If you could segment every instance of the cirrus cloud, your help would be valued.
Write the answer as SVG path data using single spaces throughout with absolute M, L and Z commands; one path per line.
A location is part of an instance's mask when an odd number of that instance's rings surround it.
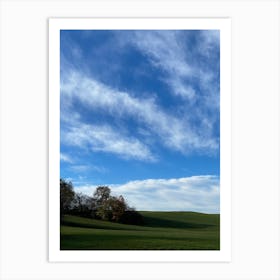
M 198 131 L 189 123 L 187 118 L 179 118 L 173 115 L 169 112 L 165 112 L 152 98 L 140 98 L 126 92 L 117 90 L 103 84 L 75 70 L 71 70 L 64 74 L 61 84 L 61 97 L 63 104 L 67 104 L 68 108 L 61 108 L 65 111 L 69 110 L 69 107 L 76 102 L 80 102 L 84 106 L 92 110 L 103 109 L 108 114 L 117 118 L 125 118 L 129 117 L 134 120 L 139 127 L 143 127 L 152 133 L 159 144 L 176 151 L 187 154 L 194 150 L 197 151 L 212 152 L 217 150 L 219 146 L 219 139 L 209 137 L 211 126 L 206 127 L 202 130 Z M 80 119 L 79 125 L 80 129 L 72 128 L 70 134 L 73 139 L 79 139 L 79 141 L 72 141 L 72 144 L 81 144 L 82 139 L 91 139 L 82 132 L 86 130 L 91 134 L 92 142 L 96 141 L 101 144 L 102 139 L 98 136 L 99 132 L 107 136 L 111 134 L 113 138 L 110 142 L 108 138 L 105 138 L 104 149 L 98 148 L 102 145 L 95 145 L 95 150 L 113 151 L 117 154 L 121 155 L 121 147 L 125 148 L 124 153 L 124 157 L 129 146 L 133 152 L 139 146 L 139 155 L 142 154 L 142 157 L 135 154 L 137 159 L 152 159 L 151 153 L 148 149 L 147 145 L 139 139 L 132 142 L 125 140 L 118 144 L 114 142 L 116 140 L 115 133 L 109 133 L 110 127 L 102 128 L 92 125 L 92 130 L 88 124 L 82 124 Z M 66 121 L 66 126 L 71 126 L 73 116 L 65 118 L 62 110 L 62 119 Z M 120 137 L 120 134 L 118 139 L 125 138 L 127 136 Z M 76 118 L 80 117 L 76 111 Z M 109 144 L 114 145 L 110 148 Z

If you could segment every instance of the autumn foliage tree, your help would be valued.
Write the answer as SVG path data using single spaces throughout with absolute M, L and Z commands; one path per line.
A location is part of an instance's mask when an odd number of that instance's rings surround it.
M 111 196 L 111 190 L 106 186 L 99 186 L 101 187 L 97 187 L 96 191 L 95 191 L 93 196 L 94 200 L 96 203 L 96 215 L 103 220 L 115 221 L 118 222 L 126 210 L 128 210 L 128 207 L 123 197 L 121 196 L 117 197 L 115 196 Z
M 61 215 L 69 214 L 92 218 L 115 222 L 130 224 L 143 224 L 143 219 L 140 213 L 139 213 L 134 209 L 128 206 L 123 196 L 112 196 L 110 188 L 107 186 L 101 186 L 97 187 L 92 197 L 86 195 L 81 193 L 76 193 L 74 192 L 72 183 L 61 179 L 60 182 L 60 188 L 61 198 L 60 202 L 61 208 Z

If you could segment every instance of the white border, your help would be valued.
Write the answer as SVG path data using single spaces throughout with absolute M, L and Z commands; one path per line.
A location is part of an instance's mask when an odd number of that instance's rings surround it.
M 197 1 L 189 0 L 112 1 L 44 0 L 0 0 L 0 123 L 0 165 L 0 279 L 7 280 L 21 279 L 36 280 L 40 279 L 127 280 L 138 279 L 171 280 L 193 279 L 200 280 L 246 280 L 280 280 L 280 237 L 279 149 L 279 98 L 280 0 L 274 0 L 201 0 Z M 230 16 L 232 20 L 232 261 L 228 263 L 100 263 L 49 263 L 48 258 L 48 135 L 48 18 L 53 17 L 75 18 L 122 17 L 184 17 L 191 18 L 202 17 L 213 18 Z M 260 219 L 266 223 L 265 227 L 258 227 Z
M 50 19 L 49 22 L 49 261 L 60 262 L 70 261 L 81 262 L 86 262 L 90 261 L 95 262 L 169 262 L 199 262 L 203 261 L 212 262 L 227 262 L 231 260 L 231 20 L 228 18 L 212 19 L 158 18 L 141 18 L 99 18 L 97 19 Z M 221 76 L 220 81 L 221 85 L 220 98 L 220 117 L 221 121 L 220 126 L 221 151 L 220 164 L 220 199 L 221 227 L 220 238 L 221 246 L 219 251 L 123 251 L 60 251 L 59 196 L 59 121 L 60 110 L 59 108 L 60 79 L 60 29 L 96 29 L 127 29 L 220 29 L 221 50 L 220 69 Z

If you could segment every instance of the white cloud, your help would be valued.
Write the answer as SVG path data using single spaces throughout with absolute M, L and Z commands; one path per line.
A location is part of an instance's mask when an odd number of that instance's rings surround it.
M 134 206 L 138 210 L 161 211 L 194 211 L 206 213 L 219 213 L 219 200 L 220 194 L 219 181 L 219 177 L 215 176 L 206 175 L 202 176 L 196 176 L 180 178 L 164 179 L 152 179 L 131 181 L 121 185 L 110 185 L 113 194 L 118 195 L 123 195 L 128 202 L 130 206 Z M 74 189 L 89 195 L 92 195 L 96 186 L 81 186 Z
M 185 154 L 195 152 L 213 154 L 219 149 L 219 138 L 214 136 L 214 129 L 219 119 L 219 86 L 216 82 L 216 77 L 212 69 L 208 69 L 191 61 L 192 53 L 189 49 L 188 44 L 184 39 L 185 31 L 171 30 L 162 31 L 116 32 L 118 40 L 116 40 L 118 50 L 124 50 L 129 44 L 134 46 L 146 56 L 153 65 L 163 71 L 164 80 L 170 88 L 172 94 L 183 97 L 182 106 L 186 105 L 183 113 L 179 119 L 174 113 L 163 110 L 152 97 L 148 98 L 135 97 L 132 92 L 128 92 L 110 87 L 87 75 L 85 69 L 78 66 L 74 69 L 71 62 L 67 61 L 67 67 L 62 67 L 61 82 L 61 119 L 69 130 L 65 132 L 68 143 L 81 147 L 85 145 L 95 151 L 111 152 L 125 158 L 134 158 L 140 160 L 156 160 L 151 150 L 151 145 L 156 143 Z M 109 127 L 102 127 L 92 124 L 90 130 L 92 136 L 86 135 L 85 128 L 89 129 L 89 124 L 84 123 L 79 114 L 75 110 L 73 105 L 77 101 L 92 110 L 102 110 L 116 118 L 130 118 L 137 122 L 137 130 L 142 130 L 153 138 L 152 142 L 146 137 L 139 139 L 129 137 L 126 132 L 116 131 Z M 199 31 L 197 52 L 207 56 L 211 55 L 212 49 L 219 47 L 219 32 L 214 30 Z M 187 80 L 197 80 L 203 93 L 197 93 L 192 83 Z M 74 46 L 72 52 L 81 59 L 82 55 L 81 50 Z M 99 137 L 105 131 L 106 138 Z M 110 134 L 114 141 L 109 141 Z M 70 142 L 68 135 L 73 137 Z M 117 138 L 121 139 L 114 143 Z
M 68 168 L 75 172 L 81 173 L 79 172 L 95 171 L 99 173 L 106 173 L 107 171 L 108 170 L 104 168 L 104 167 L 92 165 L 93 164 L 82 164 L 78 165 L 72 165 Z
M 71 157 L 70 156 L 63 153 L 60 153 L 60 160 L 68 163 L 73 163 L 73 161 Z
M 210 56 L 212 51 L 214 47 L 215 49 L 218 45 L 219 47 L 220 37 L 220 31 L 218 30 L 203 30 L 201 31 L 200 32 L 200 38 L 202 42 L 199 47 L 199 50 L 203 55 Z
M 80 117 L 71 112 L 71 116 L 64 117 L 65 113 L 74 101 L 76 99 L 92 109 L 99 108 L 106 110 L 106 112 L 116 117 L 131 117 L 141 125 L 144 126 L 157 137 L 160 143 L 174 150 L 179 151 L 185 154 L 193 150 L 198 150 L 215 151 L 219 147 L 218 140 L 207 136 L 210 134 L 206 127 L 204 131 L 196 132 L 191 126 L 187 119 L 173 117 L 169 112 L 165 112 L 157 105 L 155 100 L 151 98 L 137 98 L 126 92 L 114 89 L 103 84 L 76 71 L 72 70 L 64 74 L 61 84 L 61 96 L 63 104 L 67 104 L 62 110 L 62 119 L 68 123 Z M 131 152 L 130 155 L 135 154 L 137 159 L 151 158 L 151 153 L 146 145 L 137 140 L 125 140 L 117 143 L 113 142 L 119 137 L 126 138 L 120 135 L 114 137 L 115 132 L 109 132 L 113 128 L 105 127 L 102 128 L 98 127 L 79 124 L 79 129 L 77 126 L 71 129 L 70 133 L 73 138 L 71 143 L 81 146 L 83 141 L 90 142 L 96 141 L 100 144 L 93 145 L 93 150 L 102 150 L 113 151 L 117 154 L 121 155 L 122 147 L 126 152 L 122 153 L 127 155 L 129 148 L 125 145 L 129 144 Z M 106 136 L 112 135 L 114 141 L 110 141 L 109 137 L 99 137 L 99 133 Z M 192 88 L 184 88 L 184 90 L 192 91 Z M 104 148 L 100 148 L 105 140 Z M 139 148 L 139 153 L 135 150 Z M 70 140 L 70 137 L 65 136 Z
M 164 72 L 165 76 L 164 80 L 170 88 L 172 94 L 182 97 L 185 101 L 192 102 L 199 98 L 199 104 L 204 107 L 202 111 L 211 108 L 215 110 L 219 110 L 219 90 L 215 84 L 217 76 L 211 65 L 208 64 L 207 66 L 198 64 L 195 58 L 198 54 L 202 57 L 207 58 L 213 57 L 213 51 L 219 48 L 219 30 L 200 30 L 197 37 L 198 41 L 194 52 L 188 45 L 188 41 L 183 40 L 190 35 L 184 36 L 185 31 L 173 30 L 156 31 L 155 30 L 142 32 L 132 32 L 128 38 L 123 39 L 126 43 L 131 44 L 139 49 L 143 53 L 144 53 L 153 65 Z M 195 79 L 204 93 L 197 93 L 193 85 Z
M 120 134 L 117 130 L 115 130 L 109 126 L 99 126 L 84 124 L 77 121 L 73 122 L 72 120 L 70 127 L 66 129 L 62 129 L 61 134 L 61 139 L 62 143 L 69 145 L 77 146 L 85 149 L 89 149 L 93 151 L 100 151 L 115 154 L 125 158 L 132 158 L 142 160 L 148 160 L 153 161 L 155 160 L 147 146 L 146 146 L 136 139 L 132 137 L 128 137 Z
M 184 85 L 183 79 L 187 77 L 194 77 L 196 70 L 194 67 L 187 63 L 185 48 L 178 39 L 180 35 L 180 31 L 164 31 L 155 31 L 137 32 L 133 32 L 133 36 L 130 36 L 129 41 L 147 55 L 154 66 L 159 68 L 166 72 L 167 77 L 165 80 L 171 88 L 173 93 L 182 97 L 189 99 L 195 98 L 195 91 L 190 84 Z
M 126 41 L 135 46 L 148 57 L 151 63 L 156 67 L 164 71 L 166 75 L 165 81 L 170 87 L 173 94 L 178 95 L 187 99 L 192 99 L 196 97 L 196 93 L 194 89 L 191 85 L 191 83 L 186 83 L 185 78 L 199 78 L 205 82 L 205 77 L 209 76 L 209 72 L 201 67 L 195 65 L 191 60 L 193 53 L 188 47 L 187 42 L 181 39 L 185 36 L 179 31 L 174 30 L 172 31 L 165 31 L 132 32 L 134 33 Z M 201 31 L 200 40 L 198 47 L 201 54 L 210 56 L 214 46 L 217 47 L 219 43 L 219 32 L 209 31 Z

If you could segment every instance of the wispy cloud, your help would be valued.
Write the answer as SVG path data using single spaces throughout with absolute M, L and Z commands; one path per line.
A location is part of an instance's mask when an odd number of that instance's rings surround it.
M 190 43 L 194 31 L 166 30 L 153 30 L 143 32 L 133 31 L 127 36 L 124 32 L 120 40 L 125 41 L 122 45 L 125 48 L 128 43 L 139 49 L 147 57 L 151 64 L 163 73 L 163 80 L 170 88 L 169 92 L 175 96 L 181 97 L 191 111 L 194 118 L 199 122 L 199 120 L 208 119 L 208 123 L 213 127 L 218 120 L 219 102 L 219 56 L 220 34 L 218 30 L 205 30 L 195 31 L 197 36 L 195 42 Z M 201 122 L 201 129 L 207 129 Z
M 219 213 L 219 177 L 215 176 L 206 175 L 202 176 L 196 176 L 180 178 L 166 179 L 152 179 L 132 181 L 122 185 L 111 185 L 112 192 L 117 195 L 123 195 L 130 205 L 136 207 L 137 210 L 162 211 L 195 211 L 207 213 Z M 81 186 L 75 189 L 91 196 L 97 186 Z
M 201 30 L 199 34 L 200 34 L 200 39 L 202 43 L 199 45 L 198 49 L 201 54 L 207 56 L 213 55 L 213 50 L 218 48 L 220 43 L 220 31 L 218 30 Z
M 180 36 L 180 31 L 148 31 L 144 32 L 133 32 L 129 39 L 129 42 L 136 46 L 142 52 L 146 54 L 154 66 L 163 70 L 166 74 L 165 80 L 171 88 L 173 93 L 182 97 L 189 99 L 195 98 L 195 91 L 190 84 L 186 85 L 185 86 L 183 78 L 194 76 L 195 70 L 193 66 L 189 65 L 186 61 L 186 54 L 184 47 L 178 39 Z
M 60 159 L 62 162 L 73 163 L 73 159 L 68 155 L 63 153 L 60 153 Z
M 81 164 L 79 165 L 71 165 L 69 168 L 70 170 L 75 172 L 80 173 L 91 171 L 94 171 L 100 173 L 104 173 L 108 170 L 105 168 L 100 166 L 96 166 L 92 164 Z
M 148 147 L 143 144 L 135 138 L 127 136 L 122 135 L 116 130 L 109 126 L 103 125 L 104 126 L 99 126 L 84 124 L 78 121 L 74 121 L 76 122 L 71 122 L 71 126 L 61 131 L 61 140 L 63 144 L 75 146 L 86 149 L 99 152 L 103 152 L 112 153 L 120 156 L 126 158 L 132 158 L 142 160 L 148 160 L 152 161 L 155 160 Z
M 197 96 L 196 90 L 193 85 L 194 79 L 197 79 L 207 86 L 209 86 L 209 82 L 216 78 L 213 74 L 213 69 L 207 69 L 202 65 L 197 63 L 198 55 L 202 57 L 208 58 L 219 47 L 219 31 L 213 30 L 205 30 L 199 31 L 199 42 L 194 48 L 188 41 L 187 43 L 186 31 L 172 30 L 166 30 L 162 31 L 158 30 L 154 30 L 150 31 L 140 32 L 135 31 L 130 33 L 128 37 L 124 41 L 137 47 L 141 52 L 145 54 L 153 65 L 163 71 L 165 75 L 164 79 L 171 89 L 171 93 L 189 100 L 194 100 Z M 191 31 L 188 31 L 189 37 L 191 37 Z M 207 91 L 207 87 L 203 88 Z M 208 89 L 212 90 L 212 87 Z
M 158 138 L 158 142 L 169 148 L 186 154 L 193 150 L 199 151 L 204 150 L 209 152 L 217 150 L 219 145 L 218 140 L 212 137 L 208 137 L 209 128 L 205 127 L 203 131 L 196 131 L 188 121 L 188 119 L 177 118 L 169 112 L 165 112 L 156 102 L 154 98 L 137 98 L 127 92 L 117 90 L 103 84 L 75 70 L 71 70 L 64 74 L 61 84 L 61 96 L 63 103 L 68 105 L 77 100 L 89 109 L 101 109 L 106 110 L 106 113 L 117 118 L 130 117 L 140 125 L 146 127 L 154 136 Z M 74 128 L 69 132 L 73 137 L 72 144 L 81 144 L 82 138 L 90 141 L 89 136 L 83 134 L 74 136 L 74 134 L 85 131 L 91 131 L 91 138 L 100 141 L 104 141 L 97 135 L 100 132 L 107 136 L 116 134 L 108 132 L 112 129 L 108 127 L 104 128 L 93 127 L 91 129 L 85 125 L 84 128 Z M 142 148 L 141 153 L 143 157 L 137 156 L 139 159 L 150 158 L 150 154 L 144 144 L 135 140 L 131 142 L 126 140 L 123 144 L 130 144 L 132 152 L 131 155 L 135 154 L 135 148 Z M 100 145 L 95 145 L 94 149 L 99 150 L 116 151 L 117 154 L 121 154 L 120 151 L 122 144 L 116 144 L 110 149 L 109 144 L 115 143 L 106 138 L 106 149 L 99 149 Z M 71 112 L 71 120 L 75 117 Z M 117 153 L 117 146 L 120 148 Z M 78 117 L 76 112 L 76 119 Z

